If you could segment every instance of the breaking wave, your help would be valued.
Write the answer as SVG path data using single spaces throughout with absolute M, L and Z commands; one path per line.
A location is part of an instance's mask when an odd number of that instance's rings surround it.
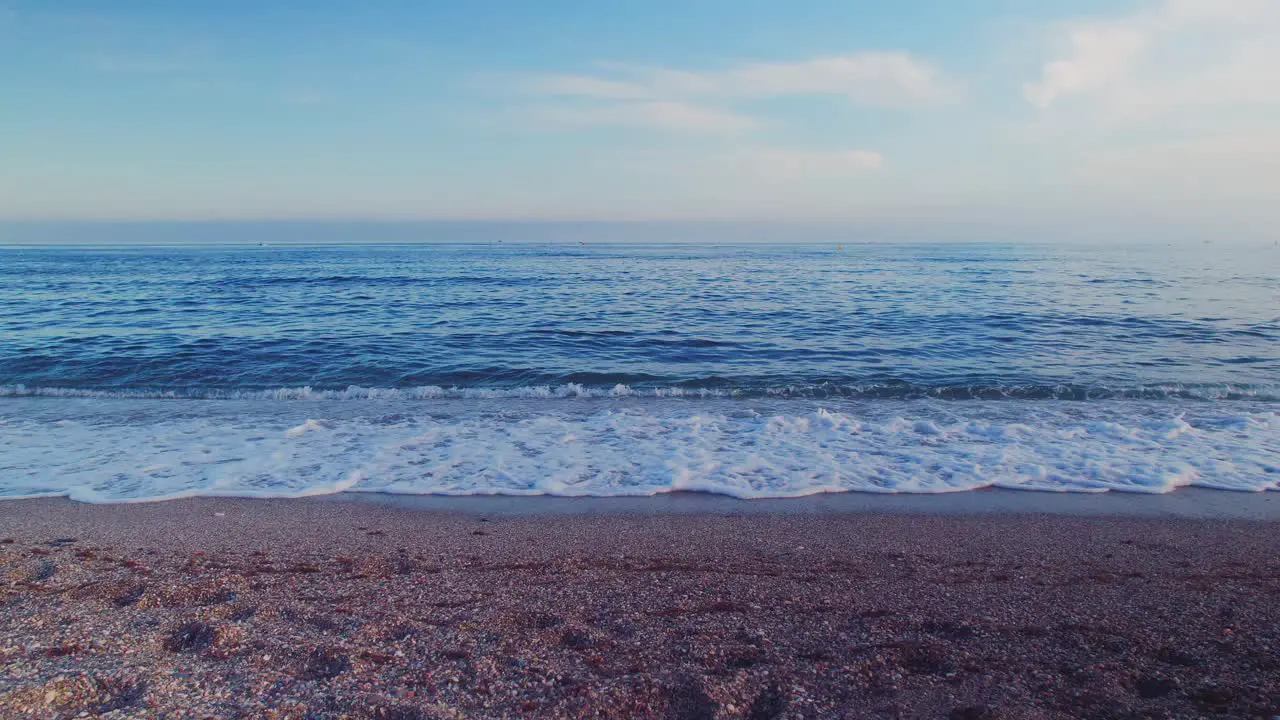
M 128 400 L 114 399 L 50 403 L 35 399 L 13 399 L 0 404 L 0 498 L 64 496 L 87 502 L 131 502 L 194 496 L 292 497 L 343 492 L 467 495 L 645 496 L 678 491 L 701 491 L 743 498 L 782 498 L 833 492 L 948 493 L 995 487 L 1057 492 L 1170 492 L 1184 485 L 1252 492 L 1280 489 L 1280 416 L 1273 405 L 1261 402 L 1178 404 L 1147 401 L 1109 401 L 1086 403 L 808 400 L 792 398 L 712 399 L 691 403 L 648 400 L 548 404 L 536 398 L 479 403 L 460 398 L 429 405 L 362 398 L 326 404 Z
M 0 398 L 177 399 L 295 401 L 362 400 L 514 399 L 637 398 L 739 398 L 876 399 L 901 400 L 919 399 L 962 400 L 1062 400 L 1066 401 L 1129 400 L 1280 401 L 1280 387 L 1264 386 L 1161 384 L 1127 387 L 1123 386 L 978 384 L 926 385 L 907 383 L 826 383 L 767 386 L 700 385 L 696 383 L 651 387 L 619 383 L 611 385 L 563 384 L 508 387 L 467 387 L 431 385 L 405 388 L 348 386 L 344 388 L 284 387 L 265 389 L 207 388 L 137 388 L 105 389 L 26 386 L 22 384 L 0 386 Z

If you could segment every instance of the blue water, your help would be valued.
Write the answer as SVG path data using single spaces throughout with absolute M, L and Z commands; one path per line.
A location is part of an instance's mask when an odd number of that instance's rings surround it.
M 90 501 L 138 500 L 185 495 L 295 495 L 342 491 L 612 495 L 700 489 L 748 498 L 838 491 L 947 492 L 995 485 L 1049 490 L 1165 492 L 1189 484 L 1244 490 L 1276 489 L 1280 469 L 1280 248 L 1219 246 L 1110 248 L 1013 245 L 636 246 L 511 244 L 309 247 L 0 248 L 0 497 L 63 495 Z

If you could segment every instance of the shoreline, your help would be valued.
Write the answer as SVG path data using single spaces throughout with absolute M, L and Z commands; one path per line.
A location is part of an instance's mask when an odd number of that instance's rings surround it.
M 354 505 L 448 514 L 510 516 L 620 515 L 625 516 L 703 515 L 773 516 L 908 515 L 966 516 L 1035 515 L 1080 517 L 1161 518 L 1280 521 L 1280 491 L 1245 492 L 1184 486 L 1171 493 L 1134 493 L 1115 491 L 1093 493 L 987 488 L 949 493 L 880 493 L 858 492 L 823 493 L 800 497 L 744 499 L 710 492 L 678 491 L 647 496 L 623 496 L 619 497 L 485 494 L 481 495 L 427 495 L 352 491 L 292 498 L 200 496 L 157 500 L 87 503 L 60 497 L 0 499 L 0 522 L 51 508 L 74 507 L 94 508 L 139 507 L 212 502 L 235 505 L 261 503 Z
M 950 493 L 878 493 L 858 492 L 828 493 L 792 498 L 741 499 L 714 493 L 681 491 L 644 497 L 573 497 L 486 495 L 458 496 L 347 492 L 307 499 L 317 502 L 355 502 L 417 510 L 471 514 L 554 516 L 589 514 L 632 515 L 698 515 L 702 514 L 767 515 L 872 515 L 877 514 L 963 516 L 972 515 L 1049 515 L 1087 517 L 1111 516 L 1115 517 L 1229 519 L 1280 521 L 1280 492 L 1244 492 L 1188 487 L 1167 494 L 1051 492 L 1002 488 L 988 488 Z
M 637 504 L 473 498 L 380 502 L 333 496 L 298 500 L 191 499 L 147 504 L 89 505 L 60 500 L 0 502 L 0 718 L 171 717 L 422 719 L 635 717 L 692 720 L 875 717 L 1007 718 L 1144 717 L 1271 717 L 1280 713 L 1280 634 L 1275 607 L 1280 594 L 1280 522 L 1236 517 L 1013 512 L 921 513 L 913 500 L 893 511 L 838 512 L 815 500 L 778 513 L 767 504 L 705 497 L 672 497 L 668 510 Z

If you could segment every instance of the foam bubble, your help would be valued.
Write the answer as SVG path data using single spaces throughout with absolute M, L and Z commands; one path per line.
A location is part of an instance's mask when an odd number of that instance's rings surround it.
M 862 399 L 1031 400 L 1150 400 L 1249 401 L 1280 402 L 1280 388 L 1272 386 L 1200 385 L 1169 384 L 1138 386 L 1003 385 L 966 384 L 929 386 L 906 383 L 828 383 L 776 386 L 749 383 L 736 387 L 659 386 L 638 388 L 622 383 L 598 386 L 569 382 L 565 383 L 509 387 L 469 387 L 429 385 L 402 388 L 351 386 L 344 388 L 283 387 L 266 389 L 187 388 L 126 388 L 106 389 L 0 385 L 0 398 L 41 397 L 95 399 L 175 399 L 297 401 L 372 400 L 391 402 L 407 400 L 425 401 L 449 399 L 528 399 L 559 400 L 593 398 L 692 398 L 703 399 L 728 398 Z
M 596 496 L 651 495 L 688 489 L 746 498 L 791 497 L 832 492 L 945 493 L 996 486 L 1041 491 L 1165 493 L 1187 485 L 1243 491 L 1280 490 L 1280 420 L 1269 404 L 1193 405 L 1123 401 L 1097 403 L 889 401 L 835 403 L 794 400 L 668 402 L 634 398 L 548 405 L 535 398 L 442 399 L 428 407 L 404 397 L 391 401 L 360 396 L 314 404 L 111 399 L 64 403 L 12 398 L 0 406 L 0 498 L 64 495 L 84 502 L 123 502 L 195 496 L 291 497 L 342 492 Z
M 311 432 L 325 429 L 328 425 L 313 419 L 307 419 L 304 423 L 289 429 L 285 433 L 287 437 L 296 438 Z

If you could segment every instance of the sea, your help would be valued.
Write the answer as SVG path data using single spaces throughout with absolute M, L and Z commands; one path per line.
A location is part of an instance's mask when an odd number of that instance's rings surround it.
M 346 492 L 463 495 L 639 496 L 694 490 L 743 498 L 781 498 L 827 493 L 957 493 L 995 487 L 1032 491 L 1168 493 L 1185 486 L 1256 492 L 1280 489 L 1280 247 L 1216 244 L 644 244 L 517 241 L 458 244 L 336 245 L 7 246 L 0 249 L 0 499 L 58 496 L 94 503 L 151 501 L 194 496 L 296 497 Z

